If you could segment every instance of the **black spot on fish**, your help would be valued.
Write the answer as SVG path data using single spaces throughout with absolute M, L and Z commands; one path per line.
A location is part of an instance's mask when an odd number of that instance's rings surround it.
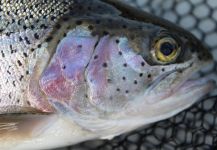
M 112 83 L 112 80 L 111 79 L 107 79 L 108 84 L 109 83 Z
M 108 35 L 110 33 L 107 31 L 103 31 L 103 35 Z
M 8 96 L 10 100 L 12 98 L 11 93 L 11 91 Z
M 45 24 L 41 24 L 40 27 L 42 29 L 47 29 L 48 28 Z
M 178 70 L 179 73 L 183 73 L 183 70 Z
M 128 27 L 126 25 L 122 25 L 122 28 L 126 29 Z
M 22 66 L 22 64 L 20 60 L 17 61 L 17 62 L 19 66 Z
M 19 79 L 19 81 L 23 81 L 22 80 L 24 77 L 22 74 Z
M 50 19 L 53 21 L 57 18 L 53 16 L 52 15 Z
M 4 52 L 2 50 L 1 52 L 3 59 L 5 56 Z
M 28 38 L 29 37 L 24 37 L 25 40 L 28 45 L 31 44 Z
M 36 26 L 32 25 L 29 27 L 33 30 L 35 27 Z
M 10 33 L 8 32 L 7 31 L 6 36 L 10 36 Z
M 77 22 L 76 20 L 76 25 L 81 25 L 82 23 L 82 21 L 78 20 Z
M 34 37 L 35 39 L 39 39 L 39 35 L 36 33 L 35 32 Z
M 91 25 L 89 25 L 88 28 L 89 30 L 93 30 L 95 28 Z
M 46 42 L 50 42 L 53 38 L 54 37 L 50 36 L 46 38 Z
M 36 47 L 41 48 L 41 44 L 40 44 Z
M 8 69 L 7 72 L 10 76 L 11 74 L 11 73 Z
M 20 101 L 21 100 L 17 99 L 16 103 L 20 103 Z
M 126 67 L 127 67 L 127 63 L 124 63 L 123 66 Z
M 95 54 L 94 59 L 97 59 L 98 57 L 98 55 L 96 55 Z
M 151 78 L 151 74 L 148 74 L 148 78 Z
M 19 36 L 19 41 L 21 42 L 23 40 L 22 37 Z
M 26 25 L 24 25 L 23 28 L 25 31 L 27 29 Z
M 27 104 L 30 106 L 31 105 L 29 101 L 27 101 Z
M 107 67 L 107 63 L 103 63 L 103 67 L 106 68 Z
M 121 57 L 122 53 L 120 50 L 118 53 Z
M 55 28 L 60 29 L 61 27 L 61 25 L 60 24 L 56 24 L 55 27 Z
M 12 82 L 12 83 L 15 88 L 16 86 L 15 81 Z

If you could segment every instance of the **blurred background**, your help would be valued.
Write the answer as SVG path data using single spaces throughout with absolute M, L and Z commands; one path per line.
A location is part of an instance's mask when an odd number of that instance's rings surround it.
M 98 140 L 85 142 L 80 144 L 55 150 L 97 150 L 95 149 L 104 150 L 147 150 L 145 149 L 154 150 L 176 150 L 213 150 L 217 149 L 217 96 L 217 89 L 209 95 L 203 100 L 193 106 L 189 109 L 169 119 L 153 124 L 146 128 L 142 129 L 117 137 L 112 140 Z M 122 0 L 122 1 L 139 9 L 146 11 L 174 22 L 196 35 L 199 39 L 208 46 L 214 57 L 215 61 L 206 68 L 203 69 L 200 73 L 201 76 L 208 75 L 212 76 L 217 82 L 217 0 Z

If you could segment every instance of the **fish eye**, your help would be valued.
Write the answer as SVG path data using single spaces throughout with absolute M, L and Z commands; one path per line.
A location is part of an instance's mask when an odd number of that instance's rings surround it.
M 178 44 L 174 38 L 170 37 L 164 37 L 156 41 L 153 48 L 154 48 L 154 52 L 152 54 L 157 62 L 164 64 L 174 62 L 178 56 L 180 52 L 180 46 L 179 48 Z

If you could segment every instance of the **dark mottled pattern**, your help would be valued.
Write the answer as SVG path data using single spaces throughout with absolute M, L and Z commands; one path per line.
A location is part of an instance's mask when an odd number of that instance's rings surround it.
M 127 149 L 132 150 L 160 149 L 167 150 L 175 150 L 173 149 L 182 150 L 182 149 L 189 150 L 208 150 L 217 149 L 217 97 L 212 95 L 217 95 L 217 89 L 212 94 L 189 109 L 179 114 L 172 118 L 154 124 L 147 128 L 143 129 L 124 135 L 118 137 L 110 141 L 109 140 L 103 141 L 98 140 L 96 141 L 85 142 L 74 146 L 60 149 L 61 150 L 93 150 L 97 149 L 104 150 L 123 150 Z M 206 43 L 212 52 L 215 62 L 200 72 L 201 76 L 208 74 L 217 80 L 217 41 L 216 43 L 217 33 L 216 31 L 217 27 L 217 4 L 215 0 L 182 0 L 178 1 L 170 0 L 155 0 L 151 1 L 147 0 L 125 0 L 134 6 L 170 20 L 182 26 L 194 34 L 205 43 Z

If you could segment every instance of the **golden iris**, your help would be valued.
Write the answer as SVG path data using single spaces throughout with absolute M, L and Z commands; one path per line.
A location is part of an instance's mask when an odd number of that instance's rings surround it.
M 169 63 L 174 61 L 177 57 L 180 51 L 180 48 L 179 48 L 177 43 L 173 38 L 169 37 L 165 37 L 161 39 L 156 42 L 154 47 L 155 51 L 155 56 L 157 59 L 157 61 L 159 61 L 163 63 Z

